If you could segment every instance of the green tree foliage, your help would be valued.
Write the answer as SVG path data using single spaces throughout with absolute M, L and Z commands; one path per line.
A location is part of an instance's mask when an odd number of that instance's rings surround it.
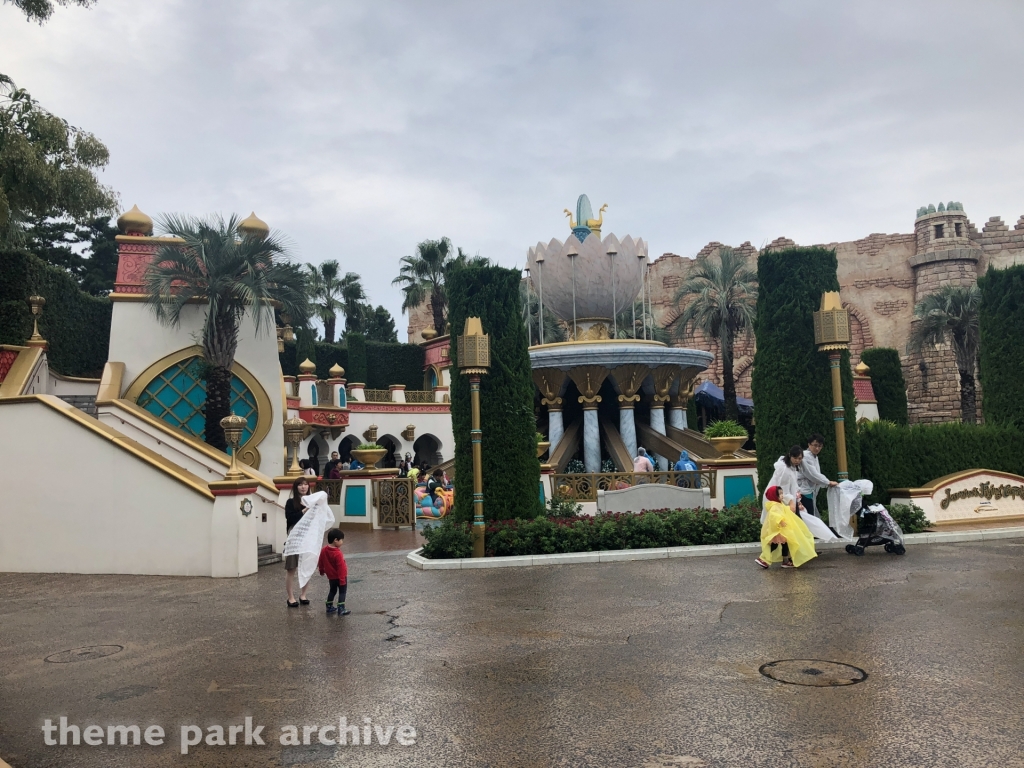
M 873 348 L 864 350 L 860 358 L 870 369 L 870 376 L 877 403 L 880 419 L 903 425 L 908 424 L 908 412 L 905 380 L 903 376 L 901 361 L 897 350 L 888 348 Z
M 680 313 L 675 323 L 676 339 L 682 341 L 696 331 L 718 341 L 723 370 L 723 387 L 726 419 L 734 420 L 739 418 L 733 365 L 735 341 L 742 335 L 748 333 L 753 324 L 757 298 L 757 275 L 750 269 L 745 257 L 728 248 L 721 248 L 717 254 L 699 260 L 687 279 L 678 289 L 673 300 Z
M 529 280 L 522 280 L 520 286 L 520 302 L 523 308 L 523 314 L 530 344 L 563 342 L 569 340 L 565 327 L 551 310 L 545 307 L 543 313 L 544 321 L 543 325 L 544 339 L 542 343 L 540 339 L 540 311 L 539 294 L 533 290 Z
M 763 489 L 770 479 L 774 462 L 794 444 L 805 445 L 809 434 L 820 433 L 826 437 L 826 445 L 820 456 L 821 469 L 830 478 L 837 478 L 837 465 L 832 414 L 832 393 L 829 354 L 817 351 L 814 343 L 813 312 L 818 310 L 823 292 L 839 290 L 835 250 L 812 246 L 763 252 L 758 261 L 758 285 L 757 314 L 754 325 L 756 344 L 752 389 L 755 412 L 759 487 Z M 849 479 L 860 478 L 860 455 L 849 353 L 842 352 L 840 366 L 844 404 Z
M 484 512 L 490 520 L 538 516 L 542 511 L 539 495 L 539 461 L 536 455 L 536 425 L 533 408 L 534 388 L 519 295 L 520 271 L 513 269 L 477 265 L 461 267 L 452 274 L 449 285 L 450 317 L 453 341 L 460 334 L 468 317 L 480 317 L 485 333 L 490 336 L 490 372 L 481 377 L 481 406 Z M 459 375 L 457 342 L 453 342 L 451 355 L 453 376 L 451 395 L 452 424 L 455 439 L 456 487 L 454 515 L 460 520 L 472 519 L 473 481 L 472 451 L 470 439 L 471 413 L 469 376 Z
M 95 4 L 96 0 L 4 0 L 4 3 L 10 3 L 24 12 L 28 21 L 35 21 L 41 24 L 49 19 L 58 5 L 64 7 L 75 5 L 82 7 L 90 7 Z
M 315 365 L 318 361 L 316 338 L 314 331 L 308 328 L 299 328 L 295 330 L 295 358 L 296 368 L 307 359 Z
M 914 313 L 919 322 L 911 327 L 910 345 L 912 349 L 919 350 L 926 344 L 939 344 L 950 341 L 960 379 L 961 421 L 971 424 L 976 423 L 976 384 L 974 376 L 980 342 L 979 315 L 981 292 L 977 285 L 965 286 L 945 285 L 937 292 L 926 297 L 915 306 Z
M 39 106 L 25 90 L 16 87 L 9 77 L 0 74 L 0 242 L 9 246 L 24 243 L 24 225 L 33 218 L 67 219 L 84 225 L 96 216 L 115 212 L 117 200 L 113 192 L 99 182 L 95 172 L 108 164 L 109 155 L 105 146 L 94 136 L 73 126 Z
M 44 263 L 41 259 L 24 251 L 0 250 L 0 344 L 23 345 L 31 334 L 33 325 L 27 299 L 31 295 L 42 295 L 47 302 L 39 322 L 40 333 L 49 343 L 48 364 L 57 372 L 68 376 L 99 377 L 107 359 L 111 320 L 111 305 L 108 299 L 91 296 L 81 291 L 73 278 L 64 271 Z
M 369 304 L 360 304 L 361 319 L 361 325 L 363 333 L 368 341 L 398 343 L 398 338 L 394 320 L 389 311 L 380 304 L 375 309 Z
M 1016 265 L 1003 270 L 990 269 L 978 281 L 981 297 L 979 316 L 980 350 L 980 372 L 983 389 L 983 411 L 986 422 L 1011 424 L 1024 429 L 1024 360 L 1021 353 L 1024 348 L 1024 265 Z
M 315 314 L 324 323 L 324 340 L 332 344 L 335 339 L 335 329 L 337 314 L 343 307 L 341 300 L 341 282 L 338 277 L 340 269 L 339 263 L 335 260 L 327 260 L 318 265 L 306 263 L 307 292 Z
M 274 329 L 274 313 L 268 310 L 271 302 L 279 302 L 282 310 L 305 327 L 309 315 L 304 274 L 298 266 L 288 261 L 288 251 L 281 236 L 275 233 L 262 237 L 238 232 L 238 216 L 206 218 L 169 215 L 158 220 L 164 233 L 184 240 L 183 245 L 163 245 L 147 268 L 144 278 L 149 305 L 160 322 L 173 327 L 178 326 L 184 309 L 197 299 L 204 305 L 204 319 L 200 342 L 206 367 L 206 412 L 205 441 L 214 447 L 225 451 L 226 443 L 220 420 L 230 415 L 232 366 L 236 352 L 241 321 L 249 316 L 257 334 Z
M 489 263 L 485 257 L 469 257 L 460 247 L 456 252 L 449 238 L 443 237 L 439 240 L 426 240 L 418 244 L 416 256 L 402 256 L 399 274 L 393 281 L 392 285 L 400 285 L 404 295 L 402 308 L 403 312 L 414 309 L 426 301 L 430 302 L 434 327 L 438 334 L 444 334 L 448 312 L 448 282 L 455 271 L 466 265 L 485 265 Z
M 102 216 L 90 220 L 84 225 L 78 225 L 65 219 L 61 220 L 43 217 L 33 217 L 26 225 L 24 231 L 24 247 L 50 264 L 66 271 L 76 278 L 84 291 L 99 296 L 105 296 L 113 290 L 119 257 L 116 239 L 118 229 L 110 224 L 110 217 Z M 84 251 L 75 249 L 84 245 Z
M 1024 475 L 1024 433 L 1015 427 L 1006 425 L 979 425 L 952 423 L 905 426 L 879 421 L 864 424 L 861 430 L 863 476 L 876 484 L 870 500 L 888 503 L 893 489 L 919 487 L 946 475 L 969 469 L 982 468 Z

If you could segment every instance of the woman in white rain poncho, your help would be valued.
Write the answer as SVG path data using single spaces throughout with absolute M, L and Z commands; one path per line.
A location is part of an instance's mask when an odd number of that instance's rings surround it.
M 806 512 L 800 502 L 799 481 L 798 475 L 800 466 L 804 458 L 804 452 L 800 445 L 793 445 L 786 455 L 779 457 L 774 466 L 774 472 L 762 498 L 762 508 L 761 523 L 763 527 L 768 515 L 768 503 L 767 492 L 768 488 L 778 487 L 780 495 L 795 499 L 797 503 L 797 508 L 796 512 L 815 538 L 825 541 L 831 541 L 837 538 L 822 521 Z
M 298 570 L 299 588 L 303 590 L 316 570 L 326 531 L 335 525 L 334 515 L 327 503 L 327 492 L 321 491 L 305 496 L 302 500 L 307 510 L 298 523 L 294 526 L 285 543 L 284 556 L 299 555 Z

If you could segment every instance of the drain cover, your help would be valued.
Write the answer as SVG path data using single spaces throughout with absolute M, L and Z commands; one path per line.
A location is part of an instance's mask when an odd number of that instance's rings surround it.
M 852 685 L 861 682 L 867 678 L 867 673 L 862 669 L 849 665 L 831 661 L 800 659 L 770 661 L 758 669 L 762 675 L 783 683 L 806 686 L 829 687 Z
M 51 655 L 45 658 L 44 661 L 54 663 L 69 663 L 78 662 L 96 659 L 116 654 L 123 650 L 123 646 L 117 645 L 103 645 L 99 646 L 91 646 L 63 651 Z

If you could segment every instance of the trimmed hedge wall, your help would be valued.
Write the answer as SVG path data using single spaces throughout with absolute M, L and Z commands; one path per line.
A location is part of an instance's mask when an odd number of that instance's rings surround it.
M 903 426 L 882 422 L 868 422 L 861 429 L 861 440 L 863 476 L 876 484 L 870 500 L 888 504 L 892 489 L 918 487 L 948 474 L 974 468 L 984 468 L 1024 475 L 1024 432 L 1011 426 L 952 423 Z
M 756 346 L 752 386 L 755 409 L 759 487 L 763 489 L 772 476 L 774 462 L 794 444 L 805 445 L 810 433 L 821 433 L 827 440 L 820 457 L 821 468 L 826 477 L 837 478 L 837 467 L 829 355 L 818 351 L 814 343 L 813 312 L 818 310 L 823 292 L 839 290 L 836 255 L 833 249 L 812 247 L 763 252 L 758 260 L 759 291 L 755 324 Z M 860 478 L 860 455 L 849 353 L 843 352 L 840 363 L 845 411 L 848 466 L 850 480 Z
M 452 514 L 457 522 L 471 520 L 473 515 L 473 467 L 471 441 L 471 406 L 469 377 L 458 373 L 457 335 L 463 331 L 466 318 L 475 316 L 481 319 L 484 332 L 490 336 L 490 372 L 481 377 L 481 407 L 484 514 L 488 520 L 535 517 L 544 511 L 539 498 L 540 464 L 536 454 L 536 422 L 534 414 L 534 393 L 525 327 L 521 319 L 519 298 L 520 270 L 491 266 L 474 266 L 458 269 L 448 283 L 450 325 L 452 332 L 451 364 L 454 372 L 451 393 L 452 424 L 455 441 L 455 506 Z
M 349 382 L 367 384 L 368 374 L 365 337 L 361 333 L 349 332 L 345 337 L 348 354 L 349 366 L 346 377 Z
M 1024 346 L 1024 265 L 1016 265 L 1003 270 L 988 269 L 987 273 L 978 280 L 981 296 L 979 319 L 981 341 L 979 367 L 983 394 L 982 403 L 985 422 L 1011 424 L 1024 428 L 1024 359 L 1020 356 Z
M 345 377 L 350 382 L 362 382 L 370 389 L 386 389 L 392 384 L 405 384 L 408 390 L 421 390 L 423 386 L 423 368 L 425 352 L 419 345 L 365 341 L 365 381 L 354 377 L 350 363 L 350 349 L 344 345 L 317 341 L 314 346 L 317 377 L 324 380 L 328 378 L 330 368 L 337 364 L 346 370 Z M 285 350 L 279 355 L 283 373 L 287 375 L 298 375 L 297 344 L 285 344 Z M 361 340 L 362 335 L 354 334 Z
M 48 362 L 53 370 L 67 376 L 100 377 L 108 355 L 112 306 L 109 299 L 92 296 L 80 290 L 75 279 L 63 271 L 47 264 L 32 254 L 21 251 L 0 251 L 0 343 L 22 345 L 31 336 L 33 324 L 27 297 L 38 294 L 47 300 L 39 324 L 40 333 L 49 343 Z
M 876 398 L 880 419 L 903 425 L 908 424 L 908 411 L 905 381 L 903 375 L 901 360 L 897 350 L 889 348 L 873 348 L 865 350 L 861 356 L 862 361 L 871 369 L 869 373 Z

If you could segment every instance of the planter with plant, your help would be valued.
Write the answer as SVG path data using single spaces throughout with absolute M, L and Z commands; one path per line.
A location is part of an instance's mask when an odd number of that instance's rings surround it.
M 704 434 L 718 452 L 724 456 L 732 455 L 744 445 L 748 439 L 748 434 L 745 428 L 734 420 L 719 420 L 709 425 L 705 430 Z
M 538 432 L 536 433 L 537 449 L 537 457 L 540 458 L 547 452 L 550 447 L 550 442 L 545 441 L 543 433 Z
M 372 467 L 387 455 L 387 449 L 375 443 L 364 443 L 351 450 L 351 455 L 366 466 L 367 468 Z

